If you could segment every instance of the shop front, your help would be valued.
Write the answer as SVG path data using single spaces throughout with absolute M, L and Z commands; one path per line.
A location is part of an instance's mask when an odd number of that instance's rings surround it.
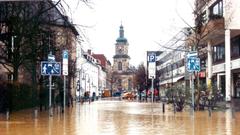
M 233 85 L 234 88 L 233 95 L 235 98 L 240 98 L 240 72 L 236 73 L 234 73 L 233 76 L 233 82 L 234 80 Z

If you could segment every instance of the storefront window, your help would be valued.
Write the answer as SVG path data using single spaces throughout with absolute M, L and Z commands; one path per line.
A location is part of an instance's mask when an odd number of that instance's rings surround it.
M 240 96 L 240 74 L 238 73 L 237 73 L 233 75 L 234 79 L 234 97 L 235 97 L 239 98 Z

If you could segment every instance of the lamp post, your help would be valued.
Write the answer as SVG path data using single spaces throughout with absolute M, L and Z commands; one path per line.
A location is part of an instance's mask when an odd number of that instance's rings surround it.
M 16 36 L 11 36 L 11 47 L 12 55 L 14 52 L 14 38 L 16 38 Z M 9 108 L 7 108 L 6 113 L 6 120 L 9 120 L 10 118 L 9 113 L 10 115 L 9 110 Z M 13 84 L 13 74 L 11 74 L 11 80 Z M 14 58 L 13 55 L 12 58 Z
M 167 63 L 167 68 L 169 68 L 168 66 L 170 65 L 170 70 L 169 71 L 171 71 L 171 91 L 172 91 L 172 100 L 173 100 L 173 111 L 174 111 L 174 113 L 177 111 L 175 110 L 176 108 L 175 108 L 175 92 L 173 91 L 173 59 L 171 60 L 171 63 Z M 173 57 L 172 57 L 173 58 Z
M 11 36 L 11 46 L 12 58 L 14 59 L 13 55 L 14 51 L 14 39 L 18 36 Z M 13 75 L 14 74 L 11 74 L 11 78 L 12 82 L 14 78 Z
M 87 91 L 87 76 L 88 76 L 88 83 L 89 83 L 89 96 L 90 96 L 90 78 L 88 73 L 85 73 L 85 76 L 84 76 L 83 80 L 85 80 L 85 90 L 84 90 L 84 97 Z M 85 98 L 86 98 L 86 97 Z M 86 99 L 85 99 L 86 100 Z
M 14 39 L 18 36 L 11 36 L 11 48 L 12 54 L 14 51 Z
M 176 100 L 175 93 L 173 90 L 173 69 L 174 71 L 173 66 L 173 58 L 174 54 L 172 51 L 171 57 L 172 55 L 171 61 L 170 65 L 171 63 L 171 86 L 173 93 L 172 97 L 173 95 L 173 109 L 175 115 L 176 111 L 175 100 Z
M 80 78 L 77 82 L 77 90 L 79 94 L 78 97 L 79 95 L 78 100 L 80 103 Z

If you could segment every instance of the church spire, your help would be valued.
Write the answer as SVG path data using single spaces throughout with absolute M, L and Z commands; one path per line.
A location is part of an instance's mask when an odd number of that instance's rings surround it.
M 124 36 L 124 29 L 122 23 L 122 21 L 120 27 L 119 32 L 119 36 L 116 41 L 118 42 L 122 42 L 127 43 L 127 40 Z
M 119 32 L 119 36 L 120 38 L 124 38 L 124 30 L 122 24 L 121 24 Z

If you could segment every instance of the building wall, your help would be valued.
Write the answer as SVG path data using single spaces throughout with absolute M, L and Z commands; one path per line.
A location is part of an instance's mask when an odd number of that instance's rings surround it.
M 123 58 L 117 58 L 119 59 L 114 59 L 114 63 L 113 68 L 114 71 L 122 72 L 127 71 L 129 68 L 129 59 Z M 122 70 L 121 71 L 118 69 L 118 65 L 120 61 L 122 64 Z
M 84 92 L 90 92 L 90 96 L 92 96 L 92 93 L 95 92 L 97 97 L 98 95 L 99 97 L 99 81 L 98 83 L 99 75 L 99 71 L 98 71 L 99 69 L 97 65 L 86 59 L 85 58 L 83 65 L 82 63 L 81 82 L 81 88 L 82 86 L 81 94 L 83 97 Z
M 206 73 L 209 75 L 206 79 L 208 86 L 215 85 L 214 90 L 220 90 L 224 94 L 227 101 L 230 101 L 232 97 L 236 96 L 236 89 L 238 89 L 236 86 L 236 82 L 240 67 L 238 63 L 240 55 L 232 55 L 239 49 L 237 49 L 239 45 L 237 45 L 231 41 L 240 36 L 240 22 L 238 21 L 240 18 L 240 0 L 222 0 L 223 4 L 222 9 L 223 14 L 213 14 L 213 7 L 218 3 L 222 1 L 218 0 L 211 0 L 207 5 L 203 6 L 202 11 L 206 10 L 208 14 L 206 17 L 208 17 L 206 24 L 208 25 L 202 25 L 207 27 L 207 29 L 214 29 L 207 35 L 205 43 L 208 47 L 206 55 L 207 55 L 207 66 Z M 212 18 L 209 15 L 217 15 L 217 18 Z
M 240 21 L 239 23 L 240 17 L 240 1 L 238 0 L 223 0 L 224 8 L 224 15 L 225 23 L 225 27 L 231 29 L 239 29 L 240 27 Z
M 107 82 L 107 75 L 106 71 L 102 70 L 101 66 L 100 68 L 99 66 L 99 83 L 98 81 L 99 85 L 98 83 L 99 87 L 99 95 L 101 95 L 106 88 Z

